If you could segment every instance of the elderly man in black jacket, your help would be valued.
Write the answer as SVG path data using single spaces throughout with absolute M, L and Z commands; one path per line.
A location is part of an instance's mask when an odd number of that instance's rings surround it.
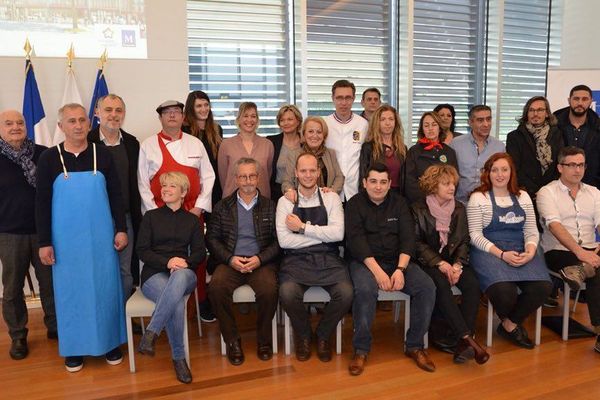
M 353 344 L 355 353 L 349 367 L 350 375 L 358 375 L 363 372 L 367 355 L 370 351 L 372 338 L 371 327 L 375 314 L 378 295 L 378 290 L 391 291 L 401 290 L 411 296 L 410 325 L 405 342 L 405 354 L 416 362 L 418 367 L 429 372 L 435 371 L 435 366 L 424 349 L 424 336 L 429 326 L 431 314 L 435 305 L 436 290 L 433 281 L 411 260 L 415 255 L 415 226 L 413 218 L 404 198 L 389 189 L 391 184 L 387 167 L 379 162 L 370 166 L 362 183 L 366 190 L 350 199 L 345 210 L 346 250 L 350 252 L 351 260 L 349 267 L 354 287 L 354 298 L 352 308 L 354 324 Z
M 208 248 L 217 265 L 208 289 L 208 295 L 217 317 L 226 346 L 228 359 L 234 366 L 244 363 L 244 355 L 241 345 L 241 340 L 233 314 L 233 291 L 244 284 L 250 285 L 256 294 L 257 312 L 257 354 L 260 360 L 266 361 L 272 358 L 272 342 L 271 331 L 271 321 L 276 310 L 278 297 L 277 272 L 277 261 L 280 251 L 276 234 L 274 201 L 259 194 L 257 183 L 260 178 L 258 162 L 250 158 L 242 158 L 235 164 L 236 183 L 238 188 L 234 193 L 220 201 L 214 208 L 208 226 L 206 238 Z

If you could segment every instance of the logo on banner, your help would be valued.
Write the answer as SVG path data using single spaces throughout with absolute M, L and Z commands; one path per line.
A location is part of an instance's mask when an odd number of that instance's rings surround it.
M 595 111 L 597 114 L 600 113 L 600 90 L 592 90 L 592 100 L 591 109 Z

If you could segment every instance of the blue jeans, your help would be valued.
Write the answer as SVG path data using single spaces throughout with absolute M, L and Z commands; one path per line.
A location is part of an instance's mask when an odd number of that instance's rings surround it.
M 177 270 L 170 274 L 164 273 L 158 273 L 152 276 L 143 284 L 142 289 L 143 294 L 149 299 L 156 303 L 156 307 L 149 324 L 146 328 L 159 335 L 164 328 L 166 330 L 171 348 L 173 360 L 180 360 L 185 358 L 185 353 L 183 335 L 185 312 L 185 296 L 192 293 L 196 287 L 196 275 L 194 271 L 190 269 Z
M 352 260 L 349 265 L 350 272 L 354 287 L 354 298 L 352 308 L 354 327 L 353 345 L 356 353 L 361 354 L 367 354 L 371 348 L 372 339 L 371 328 L 375 315 L 379 288 L 374 275 L 363 263 Z M 436 288 L 430 277 L 415 264 L 411 262 L 404 273 L 405 285 L 402 291 L 411 297 L 410 316 L 410 327 L 407 333 L 406 344 L 406 351 L 424 348 L 424 336 L 428 329 L 432 312 L 435 304 Z M 379 264 L 390 277 L 395 271 L 397 264 Z

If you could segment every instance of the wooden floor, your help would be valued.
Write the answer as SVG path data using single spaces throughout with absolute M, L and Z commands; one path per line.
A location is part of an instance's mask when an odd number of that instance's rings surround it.
M 364 374 L 355 378 L 348 374 L 347 367 L 351 354 L 352 324 L 348 318 L 343 331 L 343 353 L 328 363 L 322 363 L 314 355 L 308 362 L 297 362 L 294 357 L 283 355 L 283 329 L 280 330 L 281 353 L 268 362 L 259 361 L 255 354 L 254 312 L 239 317 L 247 361 L 241 366 L 232 366 L 221 356 L 218 327 L 215 323 L 203 324 L 204 336 L 199 338 L 194 324 L 190 323 L 191 368 L 195 380 L 189 385 L 180 384 L 175 380 L 166 339 L 163 334 L 157 344 L 157 355 L 153 358 L 136 354 L 137 374 L 129 373 L 127 356 L 119 366 L 110 366 L 101 358 L 86 358 L 84 370 L 73 374 L 65 371 L 62 358 L 58 356 L 57 343 L 46 339 L 41 310 L 35 309 L 30 311 L 29 356 L 23 361 L 13 361 L 8 356 L 9 341 L 5 324 L 0 324 L 0 399 L 132 399 L 153 398 L 176 399 L 319 399 L 540 399 L 600 399 L 600 355 L 592 350 L 594 339 L 580 339 L 564 342 L 549 329 L 542 327 L 542 345 L 534 350 L 518 349 L 495 334 L 491 360 L 481 367 L 473 362 L 454 366 L 450 355 L 431 349 L 430 353 L 437 366 L 436 373 L 427 373 L 417 368 L 402 352 L 402 322 L 393 324 L 391 312 L 378 311 L 374 329 L 373 349 Z M 478 322 L 479 338 L 483 343 L 485 335 L 485 308 L 481 307 Z M 575 318 L 588 326 L 589 322 L 586 305 L 579 305 Z M 545 308 L 544 315 L 558 314 L 560 310 Z M 532 337 L 534 332 L 531 320 L 526 326 Z

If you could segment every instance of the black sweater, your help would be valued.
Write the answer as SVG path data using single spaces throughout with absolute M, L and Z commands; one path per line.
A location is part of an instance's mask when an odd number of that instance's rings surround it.
M 425 198 L 419 186 L 418 180 L 429 166 L 439 164 L 448 164 L 454 166 L 458 172 L 458 165 L 455 151 L 448 145 L 442 143 L 442 149 L 425 150 L 422 143 L 417 143 L 408 150 L 405 166 L 405 182 L 404 193 L 410 204 Z
M 198 217 L 182 208 L 172 211 L 167 205 L 147 212 L 142 219 L 137 241 L 137 252 L 144 265 L 142 273 L 142 284 L 153 275 L 162 272 L 169 273 L 167 266 L 169 260 L 174 257 L 179 257 L 185 259 L 190 269 L 195 270 L 199 263 L 203 261 L 206 255 L 206 250 L 201 226 Z
M 383 202 L 377 205 L 369 199 L 367 192 L 360 192 L 348 201 L 345 211 L 345 217 L 346 247 L 349 251 L 352 258 L 362 263 L 366 257 L 374 257 L 378 263 L 397 263 L 400 254 L 404 253 L 413 258 L 415 254 L 415 230 L 414 221 L 410 210 L 404 198 L 391 190 Z

